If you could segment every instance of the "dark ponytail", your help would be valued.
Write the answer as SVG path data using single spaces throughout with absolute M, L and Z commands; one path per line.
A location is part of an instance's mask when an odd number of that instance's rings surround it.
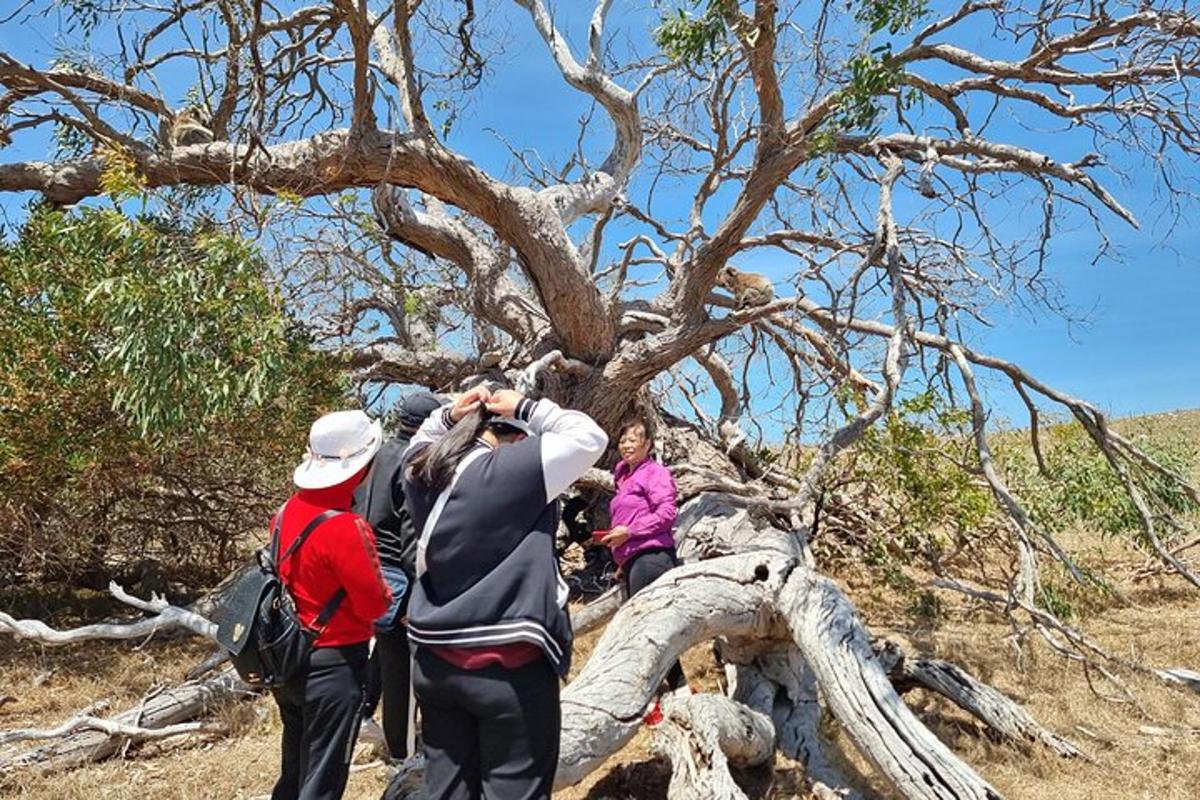
M 485 414 L 482 403 L 468 413 L 443 436 L 413 456 L 409 464 L 409 475 L 411 479 L 435 492 L 440 493 L 448 486 L 459 463 L 473 447 L 476 439 L 486 427 Z

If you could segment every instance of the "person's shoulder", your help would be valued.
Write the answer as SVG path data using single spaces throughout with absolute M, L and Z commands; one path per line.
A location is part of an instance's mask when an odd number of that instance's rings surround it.
M 656 459 L 650 457 L 647 467 L 645 471 L 647 479 L 659 481 L 669 481 L 673 482 L 673 475 L 671 469 Z
M 660 476 L 664 475 L 671 476 L 671 469 L 654 457 L 649 457 L 647 460 L 647 473 Z
M 331 535 L 329 539 L 344 541 L 349 537 L 358 537 L 365 531 L 371 533 L 372 529 L 365 517 L 353 511 L 342 511 L 325 523 Z
M 407 448 L 412 438 L 405 436 L 393 436 L 385 438 L 380 447 L 379 454 L 389 453 L 401 453 Z
M 384 440 L 375 456 L 375 463 L 393 467 L 398 465 L 408 447 L 410 439 L 406 437 L 393 436 Z

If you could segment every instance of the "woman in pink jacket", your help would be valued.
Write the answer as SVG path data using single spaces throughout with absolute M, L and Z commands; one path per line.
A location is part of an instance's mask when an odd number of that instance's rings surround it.
M 618 450 L 621 459 L 614 468 L 615 494 L 610 504 L 611 531 L 600 541 L 612 549 L 614 558 L 623 571 L 628 595 L 632 596 L 678 564 L 673 529 L 677 514 L 676 487 L 669 470 L 650 455 L 653 445 L 652 430 L 646 421 L 639 419 L 624 424 L 619 431 Z M 683 690 L 688 685 L 680 665 L 677 661 L 665 678 L 671 690 Z

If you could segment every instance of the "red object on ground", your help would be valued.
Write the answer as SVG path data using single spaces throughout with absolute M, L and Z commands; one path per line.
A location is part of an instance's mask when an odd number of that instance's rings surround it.
M 643 719 L 644 724 L 651 727 L 656 726 L 662 722 L 664 718 L 660 706 L 659 700 L 656 698 L 652 707 L 645 715 Z

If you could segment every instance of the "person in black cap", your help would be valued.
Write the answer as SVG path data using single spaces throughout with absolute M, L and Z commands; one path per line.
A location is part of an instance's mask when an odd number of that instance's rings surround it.
M 406 510 L 401 471 L 403 455 L 412 437 L 427 417 L 442 405 L 433 393 L 421 390 L 404 395 L 397 403 L 395 435 L 385 441 L 376 456 L 371 470 L 355 492 L 353 510 L 363 516 L 374 530 L 382 571 L 392 593 L 391 607 L 375 624 L 375 646 L 368 668 L 368 679 L 363 718 L 370 719 L 382 699 L 382 728 L 391 758 L 397 760 L 413 755 L 415 750 L 413 738 L 410 653 L 404 620 L 415 571 L 415 558 L 418 535 Z

